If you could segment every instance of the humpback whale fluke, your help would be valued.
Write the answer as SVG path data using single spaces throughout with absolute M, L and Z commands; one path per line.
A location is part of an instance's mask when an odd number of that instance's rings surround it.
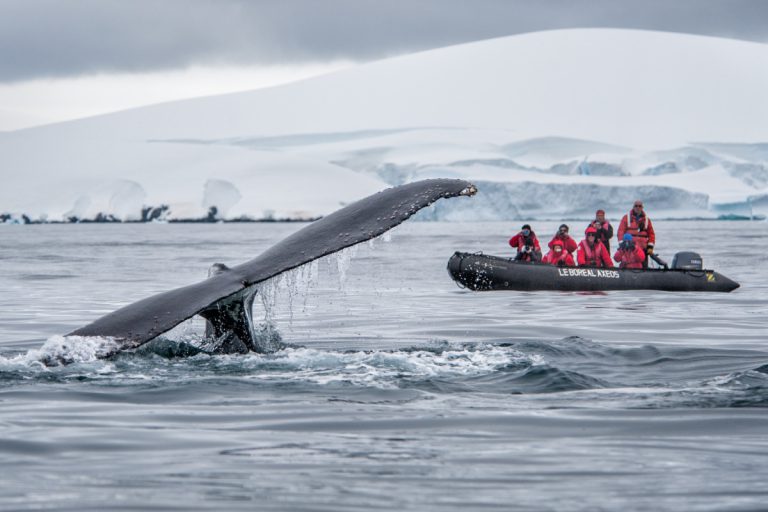
M 467 181 L 454 179 L 431 179 L 388 189 L 358 201 L 314 222 L 288 237 L 248 262 L 229 268 L 222 264 L 215 264 L 209 271 L 209 277 L 204 281 L 158 294 L 128 305 L 70 333 L 75 336 L 99 336 L 113 338 L 116 348 L 105 357 L 123 350 L 136 348 L 197 314 L 203 316 L 208 321 L 207 334 L 217 339 L 226 351 L 235 352 L 262 351 L 255 339 L 251 319 L 251 308 L 256 290 L 255 285 L 281 273 L 380 235 L 403 222 L 421 209 L 440 199 L 476 193 L 476 187 Z

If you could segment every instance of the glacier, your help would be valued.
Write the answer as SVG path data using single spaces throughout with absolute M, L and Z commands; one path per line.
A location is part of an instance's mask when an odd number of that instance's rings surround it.
M 431 177 L 456 177 L 476 181 L 481 189 L 475 200 L 452 211 L 439 206 L 418 216 L 423 220 L 502 220 L 591 216 L 596 208 L 604 208 L 612 218 L 623 215 L 636 197 L 644 199 L 655 218 L 764 218 L 768 210 L 768 101 L 768 45 L 713 37 L 618 29 L 568 29 L 516 35 L 396 57 L 273 88 L 173 102 L 0 134 L 0 223 L 83 222 L 306 220 L 317 218 L 388 186 Z
M 417 218 L 424 220 L 467 221 L 488 220 L 526 220 L 593 219 L 596 208 L 604 209 L 609 218 L 618 219 L 629 210 L 627 205 L 631 205 L 636 197 L 642 197 L 647 211 L 652 212 L 655 218 L 693 218 L 709 207 L 707 195 L 689 192 L 678 188 L 657 186 L 615 187 L 593 184 L 576 184 L 572 183 L 548 184 L 529 182 L 504 183 L 477 181 L 478 193 L 474 201 L 446 207 L 436 204 L 419 214 Z

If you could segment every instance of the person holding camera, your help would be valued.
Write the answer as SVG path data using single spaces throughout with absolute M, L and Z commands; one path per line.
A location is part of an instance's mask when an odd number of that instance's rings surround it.
M 621 243 L 625 234 L 631 234 L 636 245 L 639 246 L 646 256 L 643 262 L 643 268 L 647 268 L 647 257 L 653 254 L 655 239 L 655 233 L 651 221 L 646 214 L 643 208 L 643 202 L 640 200 L 636 200 L 631 211 L 622 218 L 618 231 L 618 238 Z
M 588 227 L 585 232 L 585 239 L 580 242 L 578 247 L 577 260 L 579 266 L 587 266 L 601 268 L 613 268 L 613 263 L 607 250 L 601 241 L 597 240 L 597 230 L 593 227 Z
M 646 259 L 646 254 L 640 246 L 634 242 L 633 237 L 630 233 L 625 233 L 614 256 L 614 260 L 619 263 L 619 268 L 624 269 L 643 269 Z
M 509 245 L 518 250 L 514 261 L 539 262 L 542 258 L 540 244 L 534 232 L 529 224 L 524 224 L 520 232 L 513 236 L 509 241 Z
M 572 253 L 577 250 L 577 244 L 575 240 L 569 235 L 569 227 L 565 224 L 561 224 L 557 232 L 549 243 L 548 246 L 551 250 L 554 249 L 553 245 L 555 241 L 560 241 L 564 250 L 572 257 Z
M 542 263 L 563 267 L 574 267 L 575 265 L 573 258 L 570 253 L 565 250 L 563 242 L 558 239 L 556 239 L 550 242 L 551 250 L 542 258 Z
M 605 217 L 605 211 L 601 209 L 596 211 L 596 217 L 589 226 L 596 229 L 596 239 L 604 245 L 608 253 L 610 254 L 610 242 L 614 234 L 614 228 Z

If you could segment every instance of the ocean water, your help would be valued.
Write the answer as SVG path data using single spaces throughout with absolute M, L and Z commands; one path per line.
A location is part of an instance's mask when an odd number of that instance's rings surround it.
M 765 277 L 768 222 L 658 222 L 658 251 L 670 260 L 676 250 L 699 250 L 706 264 L 743 284 L 732 294 L 692 294 L 645 291 L 600 293 L 522 292 L 470 292 L 456 287 L 444 267 L 455 249 L 509 255 L 506 241 L 519 226 L 502 223 L 459 224 L 410 222 L 379 239 L 264 284 L 254 310 L 258 323 L 289 346 L 276 354 L 211 356 L 186 350 L 200 340 L 203 322 L 192 320 L 142 349 L 106 361 L 94 359 L 99 340 L 68 340 L 60 336 L 131 301 L 203 278 L 212 262 L 234 264 L 246 261 L 302 226 L 298 224 L 0 226 L 0 510 L 645 510 L 766 510 L 768 499 L 768 287 Z M 46 368 L 40 359 L 64 352 L 74 364 Z M 539 222 L 533 225 L 544 241 L 559 223 Z

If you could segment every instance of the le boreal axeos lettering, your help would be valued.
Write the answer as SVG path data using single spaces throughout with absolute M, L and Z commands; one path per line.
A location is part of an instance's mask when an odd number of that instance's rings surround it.
M 620 279 L 620 272 L 613 270 L 608 270 L 585 268 L 564 268 L 560 267 L 558 271 L 559 276 L 568 277 L 592 277 L 616 279 Z

